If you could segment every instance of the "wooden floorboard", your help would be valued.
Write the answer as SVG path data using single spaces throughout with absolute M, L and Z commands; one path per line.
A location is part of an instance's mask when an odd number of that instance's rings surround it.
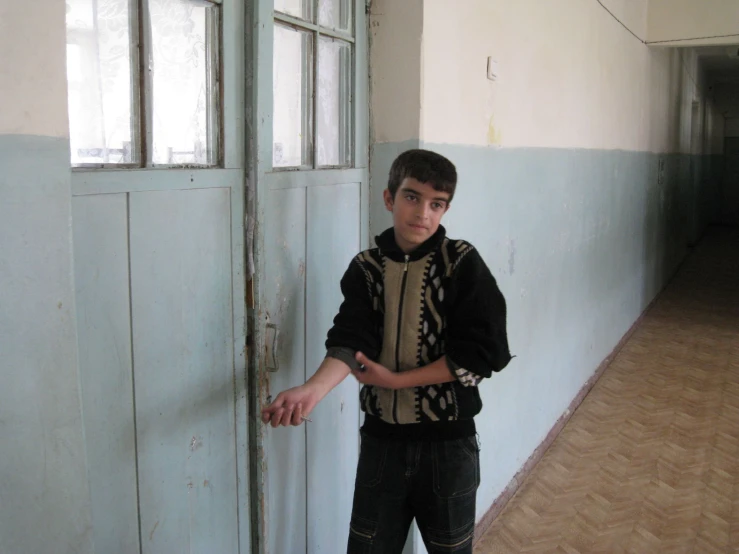
M 739 552 L 739 232 L 718 228 L 709 232 L 649 312 L 518 491 L 475 546 L 476 554 L 533 553 L 714 553 Z

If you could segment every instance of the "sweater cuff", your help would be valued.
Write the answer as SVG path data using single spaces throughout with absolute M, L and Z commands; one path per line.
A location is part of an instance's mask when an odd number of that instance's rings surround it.
M 446 358 L 447 364 L 452 374 L 460 383 L 462 385 L 466 387 L 473 386 L 478 386 L 481 381 L 484 378 L 468 370 L 461 367 L 457 364 L 448 356 Z
M 359 368 L 359 364 L 355 358 L 356 352 L 350 348 L 344 347 L 330 347 L 327 352 L 326 357 L 334 358 L 343 362 L 353 371 L 358 370 Z

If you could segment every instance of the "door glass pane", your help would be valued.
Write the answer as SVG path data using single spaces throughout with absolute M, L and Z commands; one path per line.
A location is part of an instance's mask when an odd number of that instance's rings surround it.
M 273 85 L 273 167 L 295 167 L 312 165 L 312 77 L 313 57 L 312 34 L 275 24 L 274 33 Z
M 312 11 L 313 0 L 275 0 L 274 5 L 275 10 L 286 14 L 295 17 L 313 22 Z
M 218 159 L 219 114 L 218 109 L 219 88 L 217 75 L 218 29 L 218 7 L 186 0 L 149 0 L 152 44 L 153 144 L 153 164 L 158 165 L 214 165 Z
M 72 165 L 91 164 L 134 164 L 139 162 L 136 120 L 138 92 L 137 79 L 132 79 L 132 64 L 130 0 L 66 0 L 68 101 Z
M 351 31 L 351 6 L 352 2 L 349 0 L 319 0 L 319 24 L 326 27 L 347 32 Z
M 352 127 L 351 90 L 351 45 L 345 42 L 321 37 L 318 49 L 318 87 L 316 153 L 318 166 L 343 166 L 351 163 L 351 131 Z

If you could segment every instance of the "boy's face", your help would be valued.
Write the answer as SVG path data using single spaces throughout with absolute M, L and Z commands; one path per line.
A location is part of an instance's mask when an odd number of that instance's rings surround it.
M 432 185 L 420 182 L 413 178 L 405 178 L 399 187 L 394 199 L 387 188 L 384 192 L 384 199 L 386 207 L 393 215 L 393 222 L 396 240 L 399 246 L 406 254 L 411 252 L 436 233 L 440 224 L 442 217 L 449 208 L 449 194 L 435 190 Z

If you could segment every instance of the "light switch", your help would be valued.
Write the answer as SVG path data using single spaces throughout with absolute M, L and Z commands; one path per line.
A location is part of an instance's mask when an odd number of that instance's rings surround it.
M 487 57 L 487 77 L 489 80 L 496 81 L 498 77 L 498 62 L 491 57 Z

